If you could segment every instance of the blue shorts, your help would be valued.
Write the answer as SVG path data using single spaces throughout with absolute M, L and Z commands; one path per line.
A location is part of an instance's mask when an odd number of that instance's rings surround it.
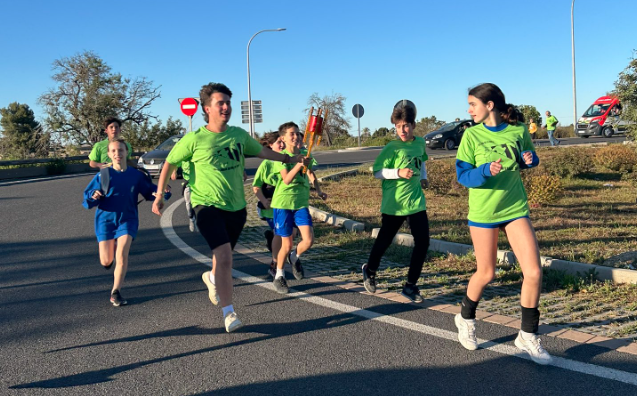
M 275 234 L 282 237 L 288 237 L 292 235 L 294 226 L 312 226 L 313 224 L 308 208 L 302 208 L 297 210 L 279 209 L 274 208 L 274 226 Z
M 275 228 L 274 219 L 270 218 L 264 218 L 266 222 L 270 228 L 270 229 L 274 230 Z
M 485 228 L 492 229 L 504 227 L 508 225 L 510 223 L 521 218 L 529 218 L 528 214 L 527 216 L 523 216 L 499 222 L 493 223 L 484 223 L 474 222 L 469 220 L 467 225 L 474 227 Z

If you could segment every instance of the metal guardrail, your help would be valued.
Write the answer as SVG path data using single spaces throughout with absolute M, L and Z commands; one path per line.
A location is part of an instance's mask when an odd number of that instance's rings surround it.
M 88 160 L 88 155 L 82 155 L 80 156 L 63 157 L 53 158 L 37 158 L 20 160 L 16 160 L 0 161 L 0 166 L 30 165 L 37 164 L 49 163 L 60 160 L 67 162 L 82 160 Z M 144 154 L 144 152 L 134 152 L 131 157 L 135 159 Z

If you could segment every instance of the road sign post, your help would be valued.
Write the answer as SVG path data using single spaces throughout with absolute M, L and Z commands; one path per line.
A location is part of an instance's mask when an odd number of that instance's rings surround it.
M 187 97 L 189 98 L 179 98 L 178 100 L 180 104 L 180 109 L 184 115 L 188 116 L 189 120 L 189 130 L 187 131 L 192 131 L 192 117 L 196 112 L 199 104 L 199 100 L 195 98 Z
M 262 114 L 262 104 L 261 100 L 252 100 L 252 110 L 251 112 L 250 105 L 250 101 L 242 101 L 241 103 L 242 119 L 242 123 L 250 123 L 250 116 L 252 112 L 252 115 L 252 123 L 263 123 Z
M 364 114 L 364 110 L 363 106 L 359 104 L 355 104 L 352 109 L 352 114 L 353 112 L 354 117 L 356 117 L 358 121 L 358 146 L 361 147 L 360 123 L 360 119 Z

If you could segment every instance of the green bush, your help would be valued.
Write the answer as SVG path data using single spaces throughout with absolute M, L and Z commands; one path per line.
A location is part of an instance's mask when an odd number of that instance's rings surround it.
M 559 198 L 563 192 L 562 182 L 559 176 L 547 174 L 540 167 L 529 171 L 522 172 L 522 178 L 525 189 L 526 189 L 528 201 L 531 207 L 538 207 L 553 202 Z
M 599 167 L 602 168 L 617 172 L 632 172 L 633 170 L 637 170 L 637 153 L 633 147 L 621 144 L 613 144 L 605 147 L 599 148 L 593 158 L 594 164 Z
M 393 134 L 388 134 L 388 135 L 372 138 L 368 138 L 362 141 L 362 145 L 365 146 L 384 146 L 391 141 L 396 139 L 396 136 Z
M 580 147 L 563 148 L 559 155 L 542 158 L 540 162 L 540 166 L 546 173 L 564 178 L 567 177 L 576 177 L 593 171 L 594 165 L 592 158 L 595 153 L 595 149 Z
M 66 163 L 63 159 L 58 158 L 46 164 L 46 171 L 48 175 L 58 175 L 64 173 L 64 172 L 66 168 Z
M 570 125 L 566 127 L 558 126 L 555 131 L 554 137 L 559 138 L 576 137 L 576 134 L 574 132 L 573 127 Z M 548 139 L 548 133 L 546 129 L 542 128 L 538 128 L 538 129 L 535 135 L 537 139 Z

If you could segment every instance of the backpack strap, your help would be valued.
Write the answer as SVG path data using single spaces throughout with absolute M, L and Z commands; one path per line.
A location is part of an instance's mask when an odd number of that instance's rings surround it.
M 101 187 L 101 189 L 105 197 L 108 192 L 110 184 L 110 175 L 108 167 L 105 167 L 100 169 Z

